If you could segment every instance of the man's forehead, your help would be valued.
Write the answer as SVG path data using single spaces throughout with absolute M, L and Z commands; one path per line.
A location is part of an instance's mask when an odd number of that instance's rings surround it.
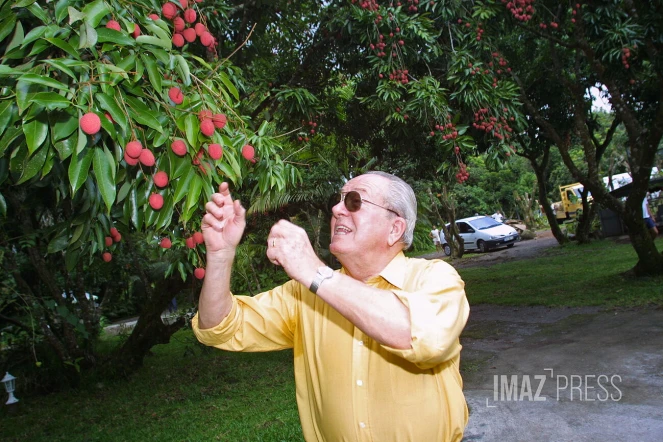
M 349 191 L 357 191 L 361 193 L 369 194 L 376 193 L 380 193 L 382 189 L 384 180 L 382 177 L 375 175 L 362 175 L 352 179 L 345 184 L 342 189 L 342 192 L 345 193 Z

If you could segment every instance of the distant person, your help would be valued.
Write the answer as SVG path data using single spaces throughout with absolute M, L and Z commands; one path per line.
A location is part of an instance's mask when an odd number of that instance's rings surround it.
M 500 223 L 503 223 L 504 219 L 503 215 L 500 210 L 497 210 L 491 217 L 495 220 Z
M 438 230 L 437 226 L 433 226 L 433 231 L 432 229 L 429 236 L 432 238 L 434 244 L 437 251 L 441 251 L 440 233 L 439 228 Z
M 342 265 L 341 270 L 331 270 L 317 255 L 305 230 L 285 220 L 280 220 L 272 227 L 267 240 L 267 257 L 273 264 L 281 266 L 292 280 L 255 296 L 236 296 L 231 293 L 231 273 L 236 252 L 246 226 L 246 211 L 237 200 L 232 199 L 227 182 L 223 183 L 207 204 L 202 226 L 206 247 L 206 272 L 199 302 L 199 311 L 192 321 L 193 331 L 202 343 L 228 351 L 266 351 L 293 348 L 296 396 L 303 436 L 306 441 L 397 441 L 430 442 L 461 441 L 468 416 L 459 369 L 461 346 L 458 339 L 470 313 L 463 282 L 455 269 L 444 261 L 409 258 L 402 253 L 413 241 L 417 210 L 416 196 L 410 186 L 398 177 L 381 172 L 370 172 L 351 179 L 344 185 L 332 210 L 330 251 Z M 232 417 L 233 413 L 223 411 L 218 416 Z
M 654 221 L 654 217 L 650 209 L 647 196 L 650 194 L 648 193 L 643 200 L 642 206 L 643 216 L 644 221 L 647 228 L 652 238 L 656 238 L 658 234 L 658 230 L 655 222 Z

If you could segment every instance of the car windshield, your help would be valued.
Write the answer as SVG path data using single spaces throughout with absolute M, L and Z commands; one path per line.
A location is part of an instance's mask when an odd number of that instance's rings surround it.
M 493 227 L 501 225 L 502 224 L 498 222 L 492 218 L 487 216 L 484 216 L 484 217 L 476 219 L 471 221 L 471 223 L 476 229 L 481 230 L 487 229 Z

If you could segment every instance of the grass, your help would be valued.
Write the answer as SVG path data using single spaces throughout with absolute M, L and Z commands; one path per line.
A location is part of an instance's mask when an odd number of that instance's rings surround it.
M 611 240 L 603 240 L 584 245 L 571 244 L 548 250 L 545 257 L 503 263 L 489 267 L 479 267 L 460 269 L 459 273 L 466 284 L 466 291 L 470 304 L 569 306 L 638 307 L 652 305 L 663 306 L 663 277 L 635 278 L 623 275 L 637 263 L 636 253 L 630 244 L 619 244 Z M 663 247 L 663 238 L 659 238 L 656 243 L 659 250 Z
M 268 353 L 230 353 L 204 347 L 197 343 L 190 330 L 182 330 L 175 335 L 169 344 L 155 347 L 142 369 L 126 381 L 87 381 L 78 389 L 42 396 L 30 396 L 17 391 L 20 402 L 13 407 L 0 406 L 0 441 L 58 442 L 62 441 L 109 442 L 144 440 L 155 441 L 303 441 L 296 405 L 291 351 Z M 482 303 L 509 305 L 584 306 L 629 307 L 663 304 L 663 278 L 630 279 L 620 275 L 637 262 L 631 245 L 605 240 L 585 246 L 570 245 L 549 250 L 547 257 L 460 270 L 471 305 Z M 470 372 L 477 368 L 466 364 L 463 371 Z
M 303 441 L 295 399 L 292 351 L 264 353 L 230 353 L 204 347 L 198 343 L 190 330 L 183 330 L 175 334 L 170 344 L 156 346 L 142 369 L 127 381 L 101 382 L 89 382 L 84 388 L 40 397 L 24 397 L 17 391 L 20 401 L 12 414 L 7 413 L 8 407 L 2 407 L 0 414 L 0 441 L 83 441 L 90 442 L 152 440 L 157 441 Z

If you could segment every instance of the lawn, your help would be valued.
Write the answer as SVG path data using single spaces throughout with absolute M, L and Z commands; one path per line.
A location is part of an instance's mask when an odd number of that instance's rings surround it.
M 126 381 L 98 381 L 87 379 L 79 389 L 42 396 L 30 396 L 17 391 L 20 402 L 11 408 L 0 406 L 0 441 L 54 442 L 59 441 L 111 442 L 144 440 L 163 441 L 302 441 L 296 405 L 291 351 L 253 354 L 228 353 L 204 347 L 197 343 L 190 330 L 182 330 L 173 336 L 171 343 L 155 347 L 142 369 Z M 583 246 L 572 245 L 551 249 L 541 258 L 506 263 L 484 268 L 460 269 L 471 304 L 574 306 L 594 305 L 615 308 L 663 305 L 663 278 L 632 279 L 621 275 L 635 264 L 635 254 L 631 246 L 606 240 Z M 663 248 L 663 239 L 659 239 L 658 246 Z

